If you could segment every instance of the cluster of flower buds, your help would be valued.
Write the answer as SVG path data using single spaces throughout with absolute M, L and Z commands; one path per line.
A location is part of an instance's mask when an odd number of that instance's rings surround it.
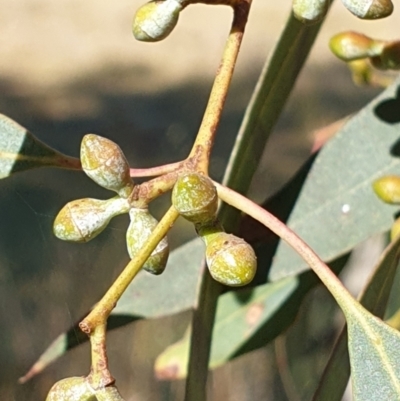
M 54 235 L 63 240 L 77 242 L 86 242 L 94 238 L 104 230 L 112 218 L 120 214 L 129 213 L 131 222 L 127 231 L 127 244 L 129 255 L 133 258 L 145 243 L 157 224 L 157 220 L 149 213 L 148 209 L 138 209 L 131 206 L 129 198 L 134 188 L 134 184 L 130 176 L 130 168 L 125 156 L 119 146 L 110 140 L 94 134 L 88 134 L 83 137 L 80 155 L 83 170 L 91 179 L 104 188 L 116 192 L 118 196 L 105 200 L 86 198 L 77 200 L 67 203 L 56 217 L 53 226 Z M 164 238 L 150 256 L 143 266 L 144 269 L 154 274 L 160 274 L 165 268 L 169 252 L 167 239 Z
M 138 9 L 134 17 L 132 28 L 134 36 L 137 40 L 149 42 L 154 42 L 162 40 L 170 34 L 178 22 L 179 14 L 183 7 L 178 0 L 154 0 L 145 4 Z
M 97 390 L 93 388 L 85 377 L 70 377 L 61 380 L 54 384 L 47 396 L 46 401 L 113 401 L 124 401 L 117 388 L 113 385 L 104 387 Z
M 342 0 L 342 2 L 347 9 L 353 14 L 359 18 L 368 20 L 384 18 L 392 14 L 393 10 L 393 5 L 391 0 Z M 323 19 L 327 12 L 330 4 L 333 0 L 293 0 L 293 15 L 299 20 L 307 24 L 317 23 Z
M 373 182 L 373 189 L 377 196 L 383 201 L 389 204 L 396 205 L 400 205 L 400 176 L 392 175 L 388 175 L 378 179 Z M 392 226 L 390 236 L 393 241 L 400 233 L 400 218 L 397 218 Z
M 356 32 L 349 31 L 347 32 L 340 33 L 331 38 L 330 43 L 330 47 L 333 53 L 339 58 L 347 62 L 352 62 L 360 60 L 369 60 L 374 67 L 385 70 L 388 69 L 400 69 L 400 41 L 391 41 L 377 40 Z
M 172 191 L 172 202 L 174 206 L 181 215 L 194 224 L 198 233 L 205 243 L 206 247 L 206 260 L 210 273 L 215 280 L 227 286 L 242 286 L 251 282 L 254 277 L 257 266 L 256 256 L 251 246 L 242 239 L 230 234 L 225 233 L 216 218 L 218 202 L 218 197 L 216 189 L 210 178 L 198 173 L 186 173 L 179 177 Z

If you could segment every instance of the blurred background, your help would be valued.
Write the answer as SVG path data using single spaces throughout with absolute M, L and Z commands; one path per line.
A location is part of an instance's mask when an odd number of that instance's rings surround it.
M 0 112 L 13 118 L 41 139 L 62 152 L 78 157 L 82 135 L 91 132 L 111 138 L 119 144 L 133 167 L 146 167 L 179 160 L 187 155 L 200 123 L 231 20 L 231 11 L 225 7 L 191 6 L 183 12 L 178 25 L 170 37 L 159 43 L 149 44 L 136 42 L 131 33 L 131 22 L 135 11 L 142 3 L 137 0 L 122 0 L 115 2 L 95 0 L 0 0 Z M 124 239 L 128 221 L 127 216 L 118 217 L 102 235 L 88 245 L 68 245 L 54 238 L 51 230 L 54 217 L 63 205 L 73 199 L 84 197 L 106 198 L 110 195 L 80 173 L 48 169 L 18 174 L 0 183 L 0 394 L 2 400 L 41 401 L 55 381 L 64 377 L 87 374 L 89 366 L 89 349 L 86 343 L 52 365 L 42 374 L 23 385 L 16 383 L 53 339 L 81 317 L 101 296 L 128 260 Z M 331 36 L 339 31 L 352 29 L 383 39 L 395 38 L 400 16 L 399 8 L 388 20 L 366 22 L 357 20 L 337 1 L 330 13 L 310 57 L 272 137 L 252 186 L 251 197 L 259 202 L 274 192 L 294 173 L 311 152 L 313 131 L 357 111 L 378 93 L 380 89 L 354 87 L 346 66 L 332 56 L 326 44 Z M 183 400 L 184 382 L 157 382 L 152 373 L 155 357 L 168 345 L 182 336 L 190 316 L 190 311 L 179 315 L 152 321 L 140 321 L 111 333 L 108 340 L 111 367 L 120 389 L 127 401 Z M 266 57 L 277 39 L 290 10 L 290 1 L 254 0 L 242 49 L 213 152 L 210 175 L 217 180 L 221 178 L 246 106 Z M 282 348 L 277 342 L 234 361 L 210 374 L 209 401 L 293 400 L 276 372 L 276 354 L 282 356 Z M 336 318 L 335 305 L 321 288 L 306 300 L 308 310 L 316 316 L 311 325 L 300 318 L 289 334 L 296 339 L 301 354 L 293 369 L 304 370 L 312 358 L 319 360 L 316 372 L 309 370 L 301 384 L 301 399 L 307 399 L 315 384 L 312 380 L 321 370 L 333 339 L 331 332 L 326 332 L 324 321 Z M 169 237 L 174 248 L 193 237 L 194 233 L 189 225 L 179 220 Z M 153 212 L 160 217 L 167 206 L 166 198 L 155 201 Z M 298 334 L 310 330 L 314 342 L 302 346 Z

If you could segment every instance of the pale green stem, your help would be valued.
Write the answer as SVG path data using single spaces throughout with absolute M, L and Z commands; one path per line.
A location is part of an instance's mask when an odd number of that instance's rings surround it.
M 217 72 L 200 128 L 194 144 L 190 153 L 189 158 L 194 158 L 199 171 L 208 174 L 208 170 L 210 155 L 212 149 L 217 128 L 219 123 L 234 70 L 237 58 L 240 48 L 251 2 L 250 0 L 244 0 L 234 7 L 234 17 L 231 30 L 226 43 L 220 66 Z
M 88 316 L 83 319 L 79 326 L 83 332 L 90 334 L 96 327 L 105 323 L 109 315 L 126 289 L 160 241 L 162 240 L 170 229 L 179 215 L 175 208 L 172 205 L 156 227 L 141 250 L 137 254 L 135 258 L 131 260 L 100 301 L 95 306 Z

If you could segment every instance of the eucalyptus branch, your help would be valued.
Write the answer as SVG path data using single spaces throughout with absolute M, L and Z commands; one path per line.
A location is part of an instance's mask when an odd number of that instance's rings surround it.
M 189 157 L 196 157 L 198 169 L 207 175 L 208 169 L 211 150 L 214 143 L 215 134 L 219 123 L 232 77 L 237 58 L 240 48 L 250 8 L 251 0 L 243 0 L 234 5 L 234 16 L 231 30 L 226 43 L 220 66 L 216 75 L 209 99 L 199 131 Z
M 79 325 L 82 331 L 89 334 L 98 326 L 105 324 L 109 315 L 126 289 L 157 245 L 170 229 L 179 215 L 174 207 L 170 207 L 157 226 L 154 230 L 143 248 L 139 251 L 134 259 L 129 262 L 122 272 L 103 297 L 95 306 L 88 316 L 83 319 Z

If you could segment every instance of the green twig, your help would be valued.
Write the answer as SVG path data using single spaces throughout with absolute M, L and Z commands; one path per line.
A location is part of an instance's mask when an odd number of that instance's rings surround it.
M 170 229 L 179 215 L 175 208 L 172 205 L 163 217 L 150 236 L 143 248 L 137 254 L 135 258 L 131 260 L 100 301 L 96 305 L 89 315 L 82 320 L 79 326 L 83 332 L 89 334 L 97 327 L 105 323 L 109 315 L 124 292 L 157 245 Z
M 194 159 L 198 169 L 207 174 L 210 154 L 217 126 L 220 118 L 241 43 L 250 7 L 250 1 L 241 1 L 234 7 L 234 17 L 231 30 L 226 45 L 220 66 L 212 90 L 207 108 L 197 137 L 188 160 Z M 206 268 L 202 278 L 198 301 L 198 307 L 193 311 L 191 341 L 185 401 L 206 401 L 206 385 L 213 324 L 214 322 L 217 302 L 222 286 L 212 279 Z
M 207 175 L 211 150 L 214 143 L 214 138 L 221 116 L 232 77 L 237 58 L 240 48 L 250 8 L 251 0 L 242 0 L 234 6 L 234 17 L 231 30 L 226 43 L 222 58 L 210 95 L 209 99 L 199 131 L 191 151 L 189 157 L 196 159 L 197 170 L 202 172 Z

